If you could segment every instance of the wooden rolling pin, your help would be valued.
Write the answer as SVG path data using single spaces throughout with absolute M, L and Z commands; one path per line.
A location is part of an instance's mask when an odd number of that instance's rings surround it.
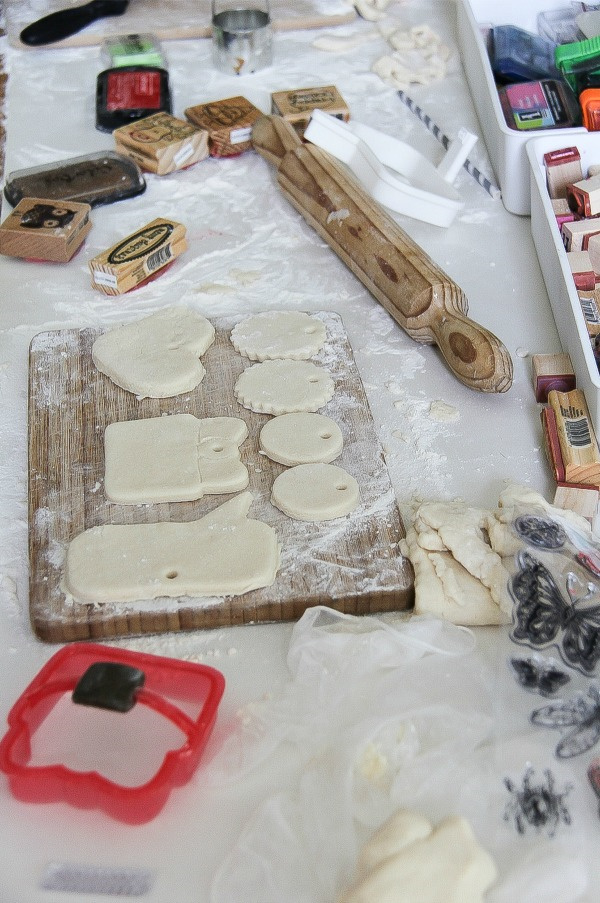
M 507 350 L 497 337 L 467 317 L 468 303 L 463 292 L 366 192 L 352 175 L 328 154 L 315 146 L 303 144 L 292 126 L 279 116 L 263 116 L 254 124 L 252 135 L 253 146 L 265 159 L 277 167 L 279 185 L 286 197 L 347 265 L 404 330 L 416 341 L 426 344 L 436 344 L 451 370 L 464 385 L 482 392 L 506 392 L 512 384 L 512 361 Z

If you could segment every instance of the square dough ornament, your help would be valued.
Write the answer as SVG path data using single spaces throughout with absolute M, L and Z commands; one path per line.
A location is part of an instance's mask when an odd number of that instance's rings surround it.
M 196 500 L 204 495 L 237 492 L 246 488 L 249 481 L 248 471 L 240 459 L 239 447 L 248 435 L 247 425 L 242 419 L 225 417 L 198 418 L 190 414 L 183 413 L 144 419 L 114 422 L 108 425 L 105 431 L 105 492 L 108 500 L 121 504 L 145 504 Z

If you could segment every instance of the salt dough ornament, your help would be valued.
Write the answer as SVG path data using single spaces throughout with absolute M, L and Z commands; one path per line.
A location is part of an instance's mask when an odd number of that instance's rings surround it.
M 306 360 L 318 352 L 324 344 L 326 337 L 325 325 L 318 319 L 302 312 L 292 311 L 267 311 L 247 318 L 239 322 L 231 331 L 230 339 L 236 351 L 251 360 L 258 361 L 281 359 Z
M 207 319 L 193 310 L 179 305 L 165 308 L 150 316 L 109 330 L 97 338 L 92 347 L 92 356 L 95 366 L 119 386 L 141 397 L 166 398 L 193 390 L 202 380 L 205 370 L 199 358 L 214 341 L 215 329 Z
M 340 903 L 443 903 L 483 903 L 485 893 L 497 878 L 497 870 L 493 859 L 479 844 L 468 822 L 460 816 L 450 816 L 434 826 L 421 815 L 402 809 L 388 821 L 362 849 L 359 862 L 360 873 L 357 883 L 341 898 Z
M 258 413 L 267 413 L 275 415 L 304 411 L 314 412 L 327 403 L 334 394 L 335 384 L 327 370 L 307 361 L 283 360 L 271 360 L 255 364 L 243 371 L 238 378 L 234 387 L 235 398 L 242 406 Z
M 304 521 L 315 522 L 328 520 L 347 515 L 356 508 L 360 499 L 358 481 L 343 469 L 331 464 L 317 464 L 304 464 L 293 467 L 280 474 L 275 480 L 272 487 L 271 500 L 273 504 L 291 518 Z
M 247 469 L 240 460 L 239 446 L 247 438 L 248 430 L 244 421 L 238 418 L 219 417 L 199 419 L 190 414 L 176 414 L 168 416 L 110 423 L 105 430 L 105 492 L 108 500 L 121 504 L 143 504 L 196 500 L 207 494 L 238 492 L 246 488 L 249 478 Z
M 261 450 L 273 461 L 289 466 L 311 463 L 328 463 L 338 457 L 343 447 L 343 435 L 338 425 L 330 418 L 317 413 L 301 412 L 280 415 L 267 422 L 260 432 L 259 443 Z
M 110 524 L 93 527 L 76 536 L 68 545 L 64 576 L 65 590 L 75 599 L 84 603 L 95 603 L 148 600 L 160 597 L 196 597 L 240 595 L 255 589 L 269 586 L 274 582 L 280 562 L 280 550 L 275 530 L 267 524 L 247 517 L 252 500 L 251 492 L 243 492 L 227 501 L 200 520 L 188 522 L 166 522 L 117 525 Z

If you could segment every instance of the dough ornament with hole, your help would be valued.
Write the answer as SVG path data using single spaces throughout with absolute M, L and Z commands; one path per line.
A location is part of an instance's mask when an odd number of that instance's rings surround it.
M 280 415 L 267 422 L 260 432 L 259 439 L 260 448 L 271 460 L 289 466 L 313 463 L 329 463 L 340 455 L 343 447 L 343 437 L 339 426 L 330 418 L 317 413 L 301 412 Z
M 105 492 L 109 501 L 121 504 L 145 504 L 196 500 L 207 494 L 231 493 L 245 489 L 249 481 L 247 468 L 241 463 L 239 447 L 249 434 L 245 421 L 238 418 L 219 417 L 199 419 L 189 413 L 110 423 L 105 430 Z
M 315 464 L 303 464 L 290 468 L 279 475 L 272 485 L 271 502 L 284 513 L 294 519 L 311 522 L 318 522 L 345 516 L 356 508 L 360 500 L 359 486 L 355 478 L 337 465 L 319 463 Z
M 95 367 L 107 376 L 117 385 L 141 397 L 165 398 L 174 396 L 193 390 L 203 379 L 205 371 L 199 358 L 214 342 L 215 330 L 210 321 L 193 310 L 180 306 L 165 308 L 152 315 L 107 331 L 96 339 L 92 348 L 92 356 Z
M 247 318 L 239 322 L 232 330 L 230 339 L 237 352 L 251 360 L 261 362 L 267 360 L 282 359 L 305 360 L 311 357 L 321 349 L 326 339 L 326 330 L 324 324 L 316 318 L 302 312 L 288 311 L 267 311 Z
M 90 603 L 148 600 L 160 597 L 197 597 L 238 595 L 273 584 L 280 562 L 280 550 L 275 530 L 267 524 L 247 516 L 252 500 L 251 492 L 244 492 L 227 501 L 200 520 L 188 522 L 166 522 L 116 525 L 110 524 L 93 527 L 76 536 L 69 545 L 65 564 L 64 583 L 66 591 L 79 602 Z
M 326 404 L 334 394 L 335 384 L 328 371 L 308 361 L 283 360 L 279 359 L 254 364 L 241 373 L 234 386 L 234 394 L 237 401 L 244 407 L 258 413 L 266 413 L 276 415 L 305 411 L 314 412 Z
M 468 822 L 460 816 L 449 816 L 434 826 L 420 814 L 400 809 L 364 846 L 359 857 L 359 876 L 355 885 L 341 899 L 338 903 L 483 903 L 486 892 L 498 877 L 494 860 L 478 842 Z

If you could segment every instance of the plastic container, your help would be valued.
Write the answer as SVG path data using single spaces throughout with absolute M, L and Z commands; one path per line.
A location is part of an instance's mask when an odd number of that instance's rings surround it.
M 596 432 L 600 431 L 600 375 L 594 355 L 593 345 L 589 335 L 567 257 L 546 185 L 546 174 L 543 159 L 545 153 L 560 149 L 569 143 L 579 149 L 584 174 L 590 165 L 600 163 L 600 135 L 593 133 L 583 133 L 566 141 L 564 132 L 532 139 L 527 145 L 531 199 L 531 228 L 534 242 L 563 350 L 569 354 L 576 375 L 577 387 L 583 390 Z
M 106 39 L 102 44 L 101 53 L 107 69 L 127 66 L 146 66 L 167 68 L 161 45 L 157 37 L 149 33 L 138 34 L 138 33 L 114 36 Z
M 555 43 L 543 37 L 512 25 L 511 24 L 494 26 L 491 38 L 491 65 L 496 78 L 509 83 L 557 77 L 558 73 L 554 61 Z
M 207 666 L 90 643 L 76 643 L 62 648 L 45 664 L 8 713 L 9 729 L 0 742 L 0 769 L 8 775 L 11 791 L 16 798 L 29 803 L 44 803 L 62 800 L 79 808 L 98 808 L 117 820 L 130 824 L 145 823 L 157 815 L 173 789 L 187 783 L 197 766 L 212 729 L 225 684 L 222 674 Z M 120 783 L 105 774 L 123 766 L 129 765 L 128 777 Z M 149 775 L 144 759 L 154 757 L 155 772 Z M 177 738 L 166 739 L 165 724 Z
M 146 184 L 138 165 L 128 158 L 113 151 L 102 151 L 91 154 L 15 171 L 8 175 L 4 191 L 6 199 L 14 207 L 25 197 L 39 197 L 86 203 L 93 207 L 114 202 L 138 195 L 145 190 Z
M 536 131 L 520 132 L 507 126 L 498 94 L 484 37 L 486 27 L 510 22 L 528 31 L 535 32 L 538 12 L 564 7 L 564 0 L 548 0 L 539 3 L 525 3 L 520 0 L 506 0 L 501 5 L 494 0 L 457 0 L 457 32 L 463 65 L 492 166 L 501 189 L 504 206 L 512 213 L 528 216 L 531 204 L 529 166 L 526 150 L 526 143 L 537 135 Z M 559 142 L 575 144 L 568 136 L 587 132 L 582 126 L 555 130 L 560 133 Z

